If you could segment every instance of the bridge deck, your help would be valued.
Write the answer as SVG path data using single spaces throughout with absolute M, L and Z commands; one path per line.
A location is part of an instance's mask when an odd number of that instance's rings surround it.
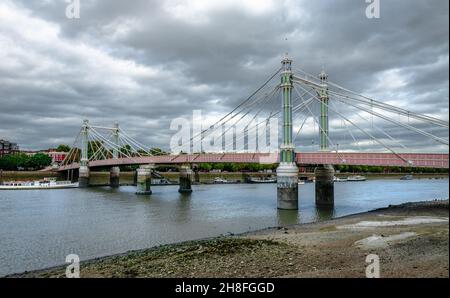
M 317 153 L 296 153 L 296 161 L 298 165 L 319 164 L 348 165 L 387 166 L 399 166 L 404 167 L 409 165 L 405 161 L 411 161 L 413 167 L 436 168 L 449 168 L 449 154 L 399 154 L 403 158 L 391 153 L 345 153 L 325 152 Z M 270 164 L 278 162 L 278 154 L 254 153 L 226 153 L 224 154 L 175 155 L 126 158 L 112 159 L 93 161 L 89 163 L 89 167 L 93 168 L 98 167 L 104 167 L 147 164 L 180 164 L 187 163 L 191 164 L 212 163 L 251 163 Z M 78 163 L 74 163 L 69 165 L 60 167 L 58 171 L 61 171 L 80 168 Z

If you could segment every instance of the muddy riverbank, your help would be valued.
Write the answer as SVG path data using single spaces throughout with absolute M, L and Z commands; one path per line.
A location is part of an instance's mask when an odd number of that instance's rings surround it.
M 223 237 L 164 246 L 83 262 L 81 266 L 81 277 L 278 277 L 350 277 L 361 278 L 365 277 L 367 255 L 376 253 L 379 257 L 381 277 L 449 277 L 449 263 L 448 246 L 449 242 L 448 201 L 434 201 L 421 203 L 412 203 L 395 206 L 324 222 L 284 227 L 273 228 L 241 235 Z M 11 277 L 29 277 L 52 278 L 65 276 L 65 267 L 48 269 L 15 275 Z

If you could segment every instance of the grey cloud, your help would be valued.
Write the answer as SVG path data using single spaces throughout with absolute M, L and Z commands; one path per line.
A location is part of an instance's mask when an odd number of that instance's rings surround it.
M 82 16 L 80 20 L 68 20 L 64 14 L 66 4 L 63 0 L 41 1 L 21 1 L 12 4 L 20 14 L 29 9 L 30 17 L 46 21 L 60 30 L 58 38 L 62 43 L 92 47 L 114 59 L 134 62 L 136 65 L 158 70 L 156 77 L 113 70 L 110 74 L 86 60 L 87 56 L 66 52 L 56 46 L 52 49 L 36 41 L 28 44 L 4 28 L 0 27 L 0 37 L 12 38 L 26 51 L 39 54 L 55 64 L 43 71 L 36 71 L 43 63 L 31 59 L 19 61 L 22 66 L 15 68 L 0 67 L 0 136 L 19 142 L 24 148 L 38 148 L 55 146 L 55 139 L 70 143 L 84 118 L 105 124 L 118 120 L 142 142 L 167 148 L 171 133 L 169 127 L 171 119 L 178 117 L 190 117 L 194 108 L 224 114 L 242 101 L 279 67 L 282 55 L 287 51 L 294 58 L 294 66 L 316 74 L 324 65 L 332 81 L 356 91 L 378 95 L 381 100 L 397 100 L 399 105 L 420 113 L 433 113 L 448 121 L 448 0 L 382 1 L 381 20 L 368 20 L 365 16 L 366 1 L 275 1 L 272 10 L 261 14 L 251 14 L 238 7 L 209 11 L 205 23 L 188 23 L 165 10 L 163 1 L 82 0 Z M 430 142 L 417 135 L 401 129 L 397 130 L 388 123 L 380 123 L 385 130 L 391 131 L 407 145 L 424 150 L 441 150 L 441 147 L 430 147 Z M 375 88 L 379 79 L 394 69 L 408 84 L 393 90 L 384 90 L 383 86 Z M 348 132 L 335 129 L 333 137 L 338 142 L 349 140 Z M 305 132 L 301 140 L 311 140 L 318 137 Z M 52 123 L 53 118 L 68 119 L 55 127 Z M 299 143 L 301 150 L 313 150 L 312 146 Z M 448 138 L 448 131 L 436 130 L 439 136 Z M 116 29 L 127 29 L 115 37 Z M 367 138 L 356 131 L 356 135 L 362 139 Z M 152 126 L 144 125 L 152 119 Z M 119 83 L 130 84 L 122 88 Z M 36 124 L 36 119 L 44 119 Z

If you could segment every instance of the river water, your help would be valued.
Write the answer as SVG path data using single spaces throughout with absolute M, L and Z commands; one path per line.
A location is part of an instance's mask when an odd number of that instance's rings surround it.
M 83 260 L 171 243 L 242 232 L 276 226 L 318 221 L 365 211 L 389 205 L 412 201 L 447 199 L 449 194 L 448 179 L 442 180 L 423 179 L 410 181 L 390 180 L 371 180 L 366 182 L 342 183 L 335 183 L 335 209 L 330 211 L 316 210 L 314 202 L 314 184 L 300 185 L 300 211 L 278 211 L 276 207 L 276 184 L 208 185 L 194 186 L 192 196 L 179 195 L 177 186 L 152 187 L 154 194 L 149 197 L 135 196 L 135 187 L 124 187 L 114 190 L 107 187 L 101 188 L 36 191 L 0 191 L 0 276 L 65 264 L 66 255 L 77 254 Z

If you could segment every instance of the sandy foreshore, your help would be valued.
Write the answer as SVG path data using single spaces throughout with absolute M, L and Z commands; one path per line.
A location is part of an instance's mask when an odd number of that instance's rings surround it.
M 449 204 L 448 200 L 399 205 L 324 222 L 300 225 L 283 228 L 275 228 L 233 236 L 202 240 L 164 246 L 83 262 L 81 266 L 81 278 L 100 277 L 221 277 L 345 277 L 364 278 L 367 264 L 366 257 L 370 254 L 378 254 L 380 261 L 380 275 L 387 278 L 392 277 L 449 277 Z M 23 278 L 52 278 L 65 277 L 65 266 L 9 276 Z

